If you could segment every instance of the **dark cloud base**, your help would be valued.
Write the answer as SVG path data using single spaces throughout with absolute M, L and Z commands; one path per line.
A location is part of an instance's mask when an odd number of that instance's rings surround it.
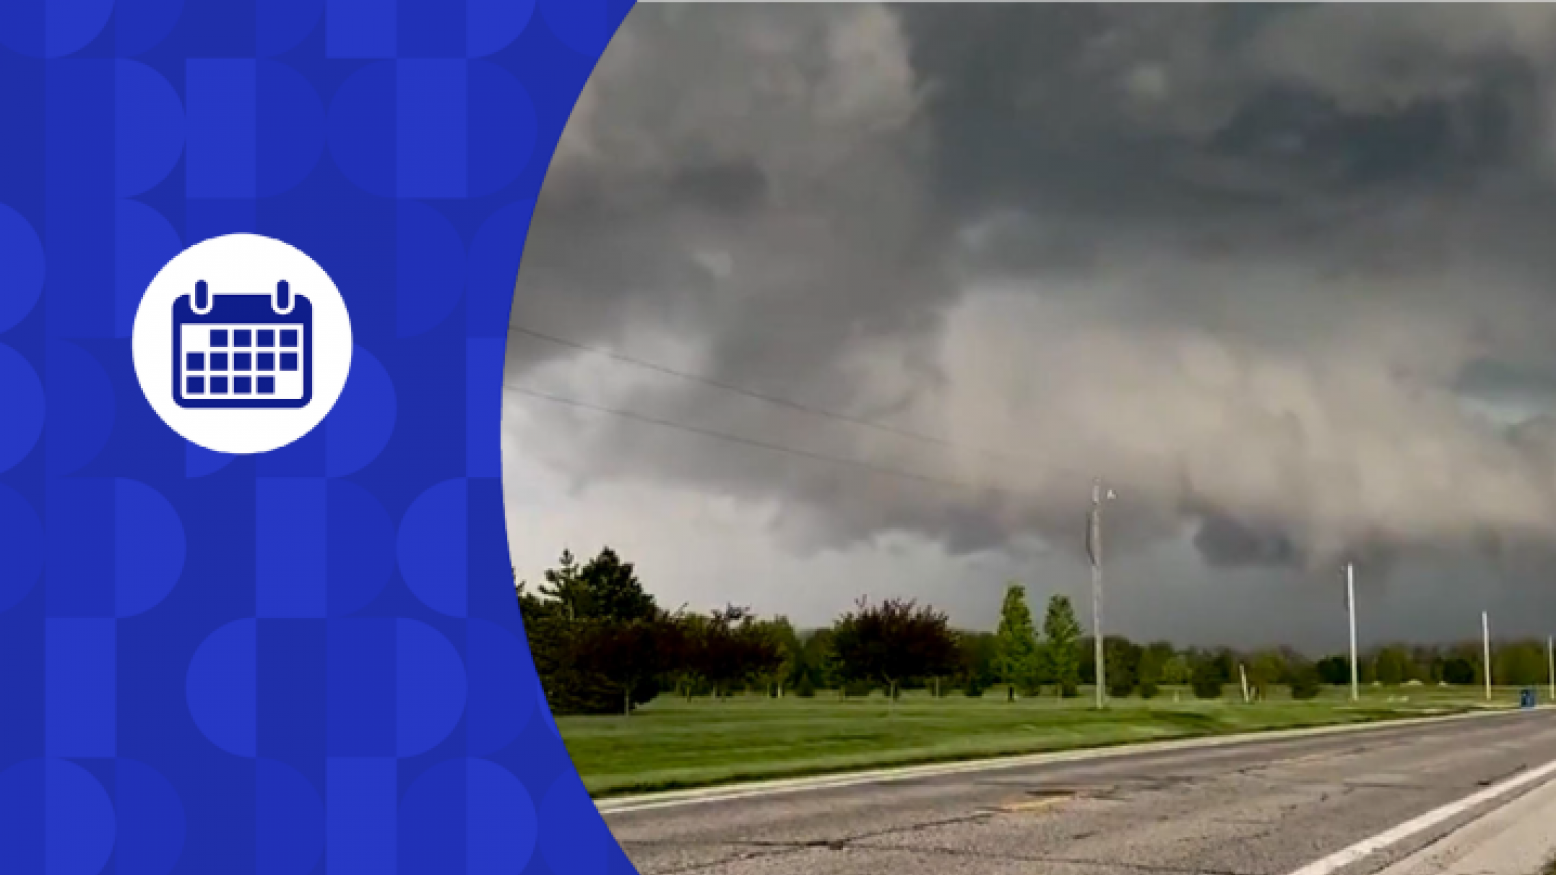
M 778 533 L 797 549 L 820 549 L 905 530 L 969 554 L 1033 535 L 1078 552 L 1090 471 L 1104 471 L 1125 485 L 1112 541 L 1118 551 L 1189 535 L 1208 567 L 1321 567 L 1357 558 L 1382 571 L 1436 550 L 1503 557 L 1510 572 L 1531 580 L 1556 567 L 1556 445 L 1539 421 L 1508 432 L 1459 410 L 1465 398 L 1537 407 L 1556 397 L 1553 159 L 1556 14 L 1546 7 L 1281 5 L 655 5 L 637 7 L 599 67 L 562 143 L 531 229 L 514 310 L 516 323 L 653 358 L 656 350 L 711 378 L 1003 452 L 1022 464 L 939 451 L 687 384 L 608 369 L 568 372 L 577 351 L 517 339 L 510 345 L 509 380 L 539 382 L 703 428 L 950 479 L 968 488 L 931 489 L 558 412 L 531 448 L 579 478 L 645 477 L 788 507 Z

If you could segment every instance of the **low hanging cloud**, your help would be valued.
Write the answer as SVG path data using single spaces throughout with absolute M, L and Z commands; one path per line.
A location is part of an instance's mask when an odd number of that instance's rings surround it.
M 765 450 L 515 394 L 508 415 L 508 446 L 582 482 L 663 482 L 778 508 L 771 525 L 792 550 L 836 547 L 904 531 L 963 553 L 1002 548 L 1033 535 L 1064 551 L 1078 551 L 1092 475 L 1104 474 L 1121 494 L 1109 507 L 1110 550 L 1187 537 L 1210 566 L 1288 565 L 1315 569 L 1362 558 L 1377 566 L 1422 549 L 1532 558 L 1556 543 L 1556 432 L 1545 412 L 1556 393 L 1556 271 L 1553 125 L 1556 12 L 1544 7 L 654 5 L 637 7 L 600 62 L 558 148 L 528 239 L 513 315 L 516 325 L 891 428 L 878 430 L 757 400 L 515 333 L 507 365 L 510 384 L 767 445 Z

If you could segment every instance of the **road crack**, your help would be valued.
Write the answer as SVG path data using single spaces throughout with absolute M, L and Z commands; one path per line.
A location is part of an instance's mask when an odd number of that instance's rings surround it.
M 1220 869 L 1112 861 L 1101 862 L 1094 859 L 1054 855 L 1030 855 L 1003 853 L 939 847 L 922 847 L 887 844 L 871 844 L 869 850 L 888 850 L 969 859 L 980 859 L 1003 862 L 1069 865 L 1112 868 L 1144 873 L 1159 873 L 1163 875 L 1256 875 L 1256 873 L 1232 869 Z

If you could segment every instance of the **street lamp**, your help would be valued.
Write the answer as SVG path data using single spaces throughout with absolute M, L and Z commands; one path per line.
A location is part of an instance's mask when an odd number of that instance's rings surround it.
M 1349 628 L 1349 639 L 1351 686 L 1351 701 L 1359 701 L 1358 663 L 1357 656 L 1354 584 L 1354 568 L 1353 564 L 1348 563 L 1346 567 L 1346 600 Z
M 1110 488 L 1104 489 L 1101 477 L 1093 481 L 1092 506 L 1089 515 L 1087 535 L 1087 548 L 1092 570 L 1093 617 L 1096 696 L 1096 708 L 1103 709 L 1105 702 L 1105 657 L 1102 624 L 1102 575 L 1101 558 L 1102 536 L 1102 505 L 1104 501 L 1116 499 L 1116 493 Z
M 1488 703 L 1492 700 L 1492 675 L 1491 648 L 1489 634 L 1489 619 L 1488 612 L 1482 611 L 1482 618 L 1485 696 Z

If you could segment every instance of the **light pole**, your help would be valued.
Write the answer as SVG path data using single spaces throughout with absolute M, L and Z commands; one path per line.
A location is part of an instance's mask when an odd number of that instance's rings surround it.
M 1351 687 L 1351 701 L 1359 701 L 1359 683 L 1357 654 L 1354 588 L 1354 568 L 1353 564 L 1348 563 L 1346 567 L 1346 603 L 1348 616 Z
M 1486 701 L 1489 703 L 1492 699 L 1492 674 L 1491 653 L 1489 639 L 1489 623 L 1488 612 L 1482 611 L 1483 639 L 1483 655 L 1485 690 Z
M 1096 707 L 1100 710 L 1105 706 L 1105 655 L 1102 625 L 1102 578 L 1101 555 L 1102 527 L 1102 502 L 1116 498 L 1112 489 L 1104 489 L 1101 477 L 1093 481 L 1092 506 L 1089 515 L 1087 535 L 1087 548 L 1091 563 L 1092 579 L 1095 680 Z
M 1556 637 L 1548 636 L 1548 659 L 1550 690 L 1550 697 L 1552 702 L 1556 702 Z

